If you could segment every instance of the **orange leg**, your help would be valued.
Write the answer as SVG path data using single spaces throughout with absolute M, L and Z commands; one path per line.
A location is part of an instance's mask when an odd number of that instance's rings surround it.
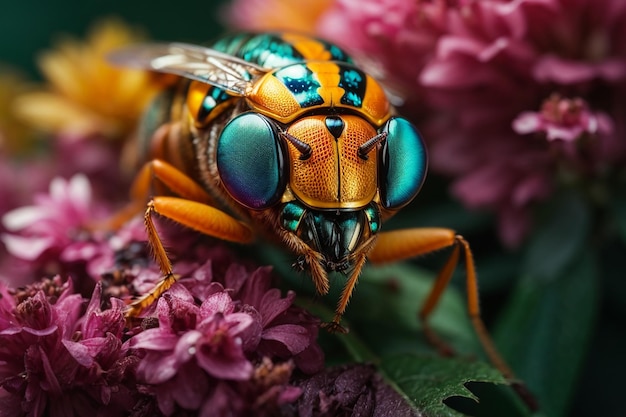
M 340 324 L 343 314 L 344 314 L 363 267 L 367 259 L 365 255 L 375 242 L 375 238 L 371 238 L 365 242 L 361 248 L 354 252 L 360 254 L 354 258 L 354 269 L 345 284 L 336 308 L 335 313 L 331 322 L 322 324 L 323 327 L 332 333 L 335 332 L 346 333 L 349 331 Z
M 130 194 L 131 202 L 116 214 L 113 218 L 108 220 L 106 227 L 116 229 L 136 215 L 142 212 L 145 208 L 148 197 L 156 192 L 153 189 L 157 183 L 176 194 L 186 199 L 210 204 L 214 203 L 211 197 L 205 192 L 203 188 L 185 174 L 172 165 L 162 160 L 154 159 L 144 164 L 135 178 L 131 187 Z
M 249 227 L 223 212 L 211 206 L 193 201 L 174 197 L 156 196 L 148 204 L 144 217 L 149 243 L 156 261 L 164 277 L 151 291 L 133 302 L 129 307 L 126 313 L 127 317 L 135 317 L 156 300 L 177 281 L 178 277 L 173 272 L 172 265 L 157 231 L 151 215 L 155 213 L 175 221 L 180 224 L 210 236 L 216 237 L 220 239 L 240 243 L 250 243 L 253 238 L 253 233 Z
M 126 220 L 145 207 L 145 202 L 155 181 L 164 185 L 169 189 L 182 197 L 157 196 L 148 202 L 144 218 L 149 244 L 153 252 L 154 257 L 164 277 L 150 292 L 144 295 L 130 305 L 126 313 L 127 317 L 134 317 L 157 299 L 176 282 L 177 278 L 173 272 L 172 265 L 159 236 L 152 218 L 153 213 L 159 214 L 180 224 L 210 236 L 225 240 L 242 243 L 252 242 L 253 234 L 250 228 L 222 211 L 211 206 L 211 198 L 196 182 L 171 165 L 161 160 L 153 160 L 145 165 L 140 171 L 131 190 L 132 203 L 116 217 L 115 221 L 124 220 L 124 216 L 129 216 Z
M 508 378 L 513 379 L 514 374 L 499 353 L 486 329 L 480 315 L 478 286 L 474 262 L 471 250 L 467 241 L 452 230 L 443 228 L 418 228 L 380 233 L 373 249 L 368 255 L 368 259 L 373 263 L 380 263 L 391 262 L 418 256 L 452 246 L 452 252 L 448 260 L 440 272 L 431 291 L 419 313 L 419 317 L 423 324 L 425 333 L 431 342 L 445 351 L 450 351 L 428 326 L 427 320 L 437 304 L 443 292 L 449 283 L 458 262 L 461 250 L 464 255 L 468 305 L 469 315 L 476 333 L 490 361 Z

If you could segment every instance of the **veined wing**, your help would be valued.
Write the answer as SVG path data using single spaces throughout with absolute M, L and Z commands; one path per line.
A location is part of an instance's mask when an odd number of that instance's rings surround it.
M 182 43 L 150 43 L 133 45 L 113 51 L 107 58 L 114 65 L 148 70 L 172 74 L 216 86 L 236 95 L 245 96 L 256 79 L 269 71 L 267 69 L 230 55 L 205 47 Z

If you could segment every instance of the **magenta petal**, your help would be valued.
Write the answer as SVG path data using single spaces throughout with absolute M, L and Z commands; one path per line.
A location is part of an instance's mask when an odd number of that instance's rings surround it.
M 449 58 L 455 54 L 459 54 L 475 56 L 480 54 L 485 45 L 477 40 L 466 37 L 448 36 L 442 36 L 439 40 L 437 46 L 437 58 L 441 59 L 445 59 Z
M 38 258 L 41 254 L 54 245 L 55 239 L 51 237 L 25 237 L 16 235 L 4 234 L 2 236 L 2 240 L 5 245 L 8 252 L 14 256 L 28 261 L 32 261 Z
M 280 298 L 280 290 L 276 289 L 271 289 L 264 294 L 261 304 L 262 308 L 260 312 L 262 314 L 263 326 L 266 326 L 274 320 L 278 316 L 286 311 L 291 305 L 295 297 L 295 293 L 289 292 L 286 298 Z
M 310 343 L 310 336 L 306 329 L 303 326 L 291 324 L 284 324 L 271 327 L 263 332 L 262 337 L 263 339 L 276 341 L 281 343 L 289 349 L 290 353 L 294 355 L 298 354 L 308 347 Z
M 541 82 L 554 82 L 567 85 L 590 80 L 599 75 L 593 65 L 589 63 L 565 59 L 554 55 L 547 55 L 539 59 L 533 70 L 534 77 Z
M 36 329 L 28 327 L 23 327 L 23 331 L 40 337 L 50 335 L 58 331 L 58 326 L 56 325 L 52 325 L 52 326 L 42 329 Z M 7 329 L 8 332 L 12 329 Z
M 24 206 L 26 207 L 21 207 L 8 212 L 2 218 L 2 223 L 7 230 L 11 231 L 15 231 L 23 229 L 45 218 L 49 217 L 50 213 L 46 210 L 39 206 Z
M 287 404 L 292 403 L 298 399 L 302 394 L 303 390 L 301 388 L 293 386 L 286 386 L 283 390 L 279 395 L 278 400 L 278 404 Z
M 148 355 L 140 364 L 137 370 L 138 375 L 142 376 L 144 381 L 151 384 L 160 384 L 172 378 L 178 371 L 180 364 L 175 355 L 167 355 L 163 356 L 157 355 Z
M 548 140 L 562 140 L 568 142 L 574 141 L 581 136 L 584 131 L 582 126 L 578 126 L 566 127 L 555 125 L 547 125 L 546 128 L 546 136 Z
M 196 346 L 198 342 L 203 336 L 199 331 L 188 331 L 180 337 L 176 344 L 174 351 L 174 355 L 177 357 L 179 362 L 183 363 L 189 361 L 196 352 L 197 348 Z
M 179 338 L 175 334 L 166 332 L 159 328 L 152 329 L 148 329 L 134 336 L 131 340 L 131 347 L 138 349 L 146 349 L 158 351 L 164 351 L 173 350 Z
M 93 357 L 90 355 L 88 347 L 81 344 L 82 343 L 75 342 L 68 340 L 63 340 L 62 342 L 65 347 L 72 357 L 81 365 L 85 367 L 90 367 L 93 363 Z
M 211 295 L 203 302 L 200 310 L 202 318 L 207 318 L 217 313 L 221 313 L 226 314 L 231 313 L 234 309 L 234 305 L 230 296 L 225 292 L 219 292 Z
M 229 327 L 228 333 L 234 336 L 237 336 L 244 331 L 253 324 L 254 320 L 249 314 L 245 313 L 232 313 L 224 317 L 224 321 Z
M 182 367 L 175 381 L 177 387 L 173 390 L 172 395 L 178 405 L 186 409 L 191 410 L 195 410 L 200 407 L 208 394 L 210 390 L 209 388 L 211 384 L 207 375 L 194 365 L 189 364 Z
M 526 134 L 533 133 L 539 130 L 542 124 L 540 115 L 535 112 L 521 112 L 516 118 L 513 122 L 512 126 L 515 132 L 519 134 Z
M 43 348 L 39 346 L 39 354 L 46 378 L 46 381 L 49 385 L 49 390 L 56 394 L 61 394 L 61 387 L 57 378 L 56 374 L 53 370 L 46 352 L 44 352 Z
M 200 366 L 210 374 L 215 377 L 220 379 L 239 380 L 248 380 L 252 375 L 254 369 L 251 363 L 245 358 L 241 352 L 231 352 L 229 356 L 223 355 L 215 356 L 217 355 L 198 354 L 197 359 Z

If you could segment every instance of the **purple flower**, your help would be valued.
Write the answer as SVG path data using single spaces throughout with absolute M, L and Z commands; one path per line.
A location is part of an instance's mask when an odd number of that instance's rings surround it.
M 383 416 L 414 417 L 416 413 L 398 393 L 382 379 L 373 366 L 359 364 L 329 368 L 310 378 L 300 380 L 295 383 L 303 392 L 298 401 L 284 407 L 282 415 L 286 417 L 295 416 L 301 417 L 342 416 Z
M 323 356 L 319 347 L 315 342 L 318 323 L 302 310 L 292 306 L 294 293 L 282 298 L 279 290 L 271 288 L 269 268 L 260 268 L 249 274 L 244 266 L 230 263 L 222 274 L 217 274 L 228 262 L 224 252 L 212 250 L 214 256 L 207 262 L 194 269 L 163 295 L 157 304 L 156 311 L 159 326 L 141 331 L 131 339 L 132 347 L 146 353 L 138 367 L 138 379 L 150 387 L 158 402 L 160 411 L 170 416 L 179 408 L 187 410 L 213 410 L 228 406 L 235 415 L 274 409 L 283 402 L 294 400 L 297 392 L 287 384 L 294 365 L 282 366 L 294 362 L 303 372 L 317 372 L 323 364 Z M 268 367 L 282 375 L 280 384 L 272 385 L 259 377 Z M 260 391 L 266 392 L 267 400 L 260 403 L 251 399 Z
M 198 409 L 211 391 L 211 381 L 220 380 L 245 380 L 251 377 L 254 365 L 246 359 L 243 349 L 245 344 L 250 344 L 255 335 L 251 328 L 254 319 L 248 314 L 235 312 L 233 303 L 228 294 L 222 291 L 209 296 L 199 307 L 195 304 L 190 293 L 183 286 L 176 286 L 159 300 L 157 308 L 159 327 L 145 330 L 131 339 L 133 348 L 145 350 L 146 354 L 140 363 L 137 372 L 140 381 L 156 386 L 156 393 L 161 411 L 170 416 L 174 411 L 175 403 L 187 410 Z M 194 388 L 190 390 L 189 384 L 193 384 Z
M 81 290 L 84 282 L 88 294 L 93 288 L 93 281 L 114 268 L 115 253 L 132 241 L 145 241 L 145 229 L 140 222 L 129 222 L 113 235 L 106 230 L 94 227 L 109 211 L 92 197 L 92 188 L 86 176 L 78 174 L 67 180 L 56 178 L 51 181 L 49 191 L 35 195 L 35 204 L 14 209 L 5 214 L 2 219 L 4 227 L 12 233 L 2 234 L 2 240 L 10 254 L 22 262 L 13 261 L 13 265 L 19 266 L 19 272 L 7 275 L 6 279 L 13 283 L 31 281 L 42 275 L 52 276 L 57 273 L 68 274 L 76 281 Z
M 568 142 L 575 141 L 584 135 L 610 134 L 612 130 L 612 122 L 609 116 L 602 112 L 594 114 L 590 111 L 586 102 L 580 98 L 572 99 L 561 98 L 557 93 L 544 101 L 540 112 L 522 112 L 513 122 L 513 128 L 518 134 L 543 133 L 547 140 L 562 140 Z
M 424 97 L 418 82 L 418 74 L 434 53 L 437 40 L 445 29 L 448 5 L 444 0 L 414 2 L 401 0 L 336 0 L 320 18 L 316 30 L 321 36 L 337 43 L 351 52 L 360 64 L 365 65 L 375 76 L 384 80 L 388 88 L 395 92 L 411 92 L 401 95 L 402 99 L 420 107 Z
M 256 344 L 257 334 L 250 329 L 254 320 L 249 314 L 234 311 L 234 303 L 228 294 L 222 290 L 207 297 L 200 306 L 196 305 L 190 293 L 183 286 L 176 286 L 160 299 L 157 306 L 158 327 L 145 330 L 134 337 L 132 346 L 137 349 L 145 349 L 148 353 L 139 366 L 138 373 L 147 383 L 158 384 L 166 381 L 176 374 L 181 367 L 191 360 L 196 361 L 199 368 L 216 378 L 232 380 L 244 380 L 249 378 L 253 369 L 252 365 L 244 356 L 244 344 Z
M 0 374 L 0 415 L 57 416 L 78 416 L 96 413 L 114 416 L 131 406 L 135 401 L 132 392 L 126 384 L 131 381 L 130 372 L 136 360 L 121 341 L 123 325 L 122 304 L 117 300 L 111 300 L 112 307 L 105 311 L 101 310 L 101 286 L 97 285 L 85 314 L 82 314 L 83 298 L 78 294 L 73 294 L 69 280 L 62 287 L 58 277 L 53 282 L 32 287 L 32 296 L 25 291 L 23 300 L 14 298 L 4 284 L 0 284 Z M 57 287 L 58 296 L 46 296 L 43 289 Z
M 420 75 L 420 81 L 427 90 L 429 101 L 444 116 L 425 126 L 431 141 L 432 169 L 454 177 L 452 190 L 467 206 L 491 209 L 498 213 L 502 240 L 512 246 L 519 244 L 532 226 L 530 211 L 534 203 L 544 200 L 559 186 L 561 178 L 603 178 L 609 166 L 619 166 L 626 161 L 625 124 L 626 109 L 619 97 L 625 92 L 626 74 L 625 32 L 626 10 L 623 2 L 608 0 L 597 1 L 531 0 L 505 1 L 469 1 L 449 10 L 446 32 L 437 41 L 435 58 L 426 65 Z
M 86 235 L 86 229 L 90 221 L 94 221 L 91 197 L 91 188 L 86 177 L 82 175 L 76 175 L 69 181 L 59 178 L 52 179 L 48 194 L 40 194 L 35 197 L 35 204 L 15 209 L 5 214 L 2 220 L 5 228 L 12 232 L 20 232 L 20 235 L 6 234 L 1 237 L 10 253 L 17 257 L 27 260 L 32 261 L 37 259 L 47 252 L 52 252 L 57 256 L 61 256 L 64 249 L 72 242 L 80 239 L 81 235 Z

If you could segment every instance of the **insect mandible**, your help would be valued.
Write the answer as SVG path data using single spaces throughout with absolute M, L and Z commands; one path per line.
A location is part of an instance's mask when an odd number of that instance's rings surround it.
M 145 210 L 145 221 L 150 244 L 164 278 L 152 291 L 129 305 L 128 316 L 137 316 L 177 280 L 151 216 L 156 213 L 199 232 L 228 241 L 246 244 L 260 236 L 274 241 L 296 254 L 295 266 L 308 271 L 319 295 L 329 292 L 329 272 L 342 272 L 347 278 L 331 322 L 324 325 L 331 331 L 345 331 L 340 322 L 366 260 L 375 264 L 396 261 L 451 247 L 451 253 L 418 315 L 429 338 L 437 339 L 426 323 L 448 283 L 462 253 L 464 257 L 469 315 L 486 352 L 492 362 L 506 374 L 513 375 L 495 349 L 480 317 L 476 272 L 468 241 L 448 228 L 416 228 L 384 232 L 381 225 L 416 196 L 424 180 L 427 168 L 427 152 L 417 129 L 408 120 L 396 115 L 381 85 L 353 63 L 351 58 L 337 46 L 311 37 L 289 33 L 246 33 L 226 36 L 209 48 L 182 43 L 136 45 L 115 52 L 110 58 L 114 64 L 181 76 L 177 86 L 161 94 L 146 114 L 142 125 L 141 148 L 145 162 L 132 186 L 130 212 Z M 176 195 L 151 195 L 153 183 L 160 183 Z

